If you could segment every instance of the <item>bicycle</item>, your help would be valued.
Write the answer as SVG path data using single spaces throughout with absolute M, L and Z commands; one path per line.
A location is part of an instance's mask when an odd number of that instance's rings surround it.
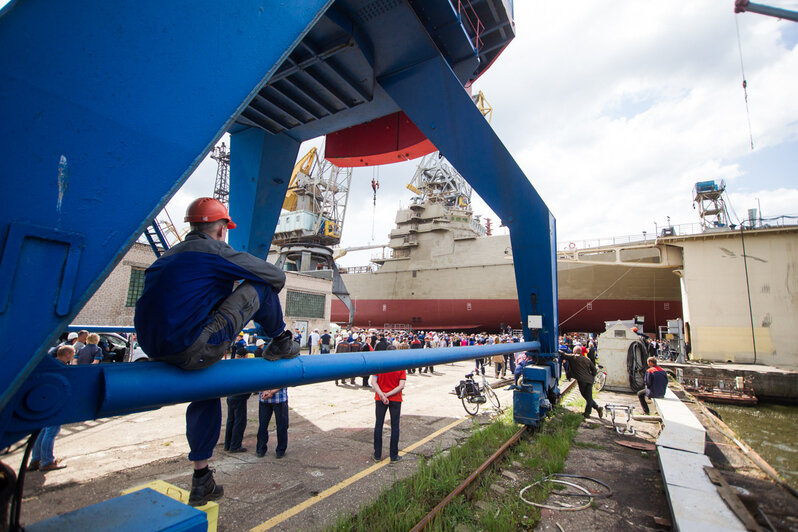
M 604 366 L 598 365 L 598 371 L 594 379 L 593 386 L 594 392 L 600 392 L 604 388 L 606 381 L 607 376 L 607 372 L 602 368 Z
M 467 413 L 472 416 L 478 413 L 480 405 L 489 401 L 491 405 L 496 411 L 500 411 L 500 402 L 498 397 L 492 388 L 488 383 L 484 375 L 480 375 L 482 380 L 481 384 L 474 380 L 473 372 L 465 375 L 465 380 L 461 380 L 459 385 L 455 386 L 455 393 L 461 400 L 464 408 Z

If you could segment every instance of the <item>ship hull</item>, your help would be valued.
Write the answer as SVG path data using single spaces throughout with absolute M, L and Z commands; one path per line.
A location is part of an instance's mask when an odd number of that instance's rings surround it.
M 353 299 L 355 310 L 354 326 L 379 328 L 393 324 L 409 325 L 415 329 L 471 331 L 481 330 L 494 331 L 507 327 L 520 328 L 521 318 L 517 299 Z M 605 320 L 630 319 L 636 316 L 656 317 L 654 323 L 665 326 L 667 320 L 681 318 L 681 300 L 646 301 L 642 300 L 609 300 L 559 299 L 559 312 L 561 319 L 571 318 L 560 326 L 560 332 L 575 331 L 602 332 L 605 328 Z M 341 301 L 334 299 L 332 305 L 332 321 L 342 323 L 348 321 L 348 311 Z M 650 321 L 645 330 L 653 332 Z
M 371 272 L 342 272 L 342 277 L 354 305 L 354 325 L 362 327 L 383 327 L 387 324 L 403 324 L 418 329 L 476 330 L 494 331 L 508 327 L 519 329 L 528 317 L 520 315 L 515 269 L 509 235 L 478 236 L 469 217 L 461 212 L 436 204 L 425 203 L 397 212 L 397 228 L 391 233 L 390 256 L 372 258 L 377 267 Z M 606 321 L 626 320 L 644 315 L 646 331 L 655 332 L 669 320 L 682 317 L 680 278 L 675 273 L 682 262 L 673 263 L 656 248 L 628 246 L 624 253 L 596 249 L 557 258 L 558 322 L 561 331 L 604 332 Z M 331 320 L 345 324 L 349 316 L 342 303 L 333 301 Z

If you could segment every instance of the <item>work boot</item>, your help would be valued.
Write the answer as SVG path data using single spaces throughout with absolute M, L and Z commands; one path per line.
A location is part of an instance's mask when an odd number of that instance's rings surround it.
M 192 485 L 189 500 L 189 505 L 194 506 L 203 506 L 210 500 L 215 500 L 221 498 L 224 492 L 222 486 L 215 483 L 212 470 L 208 469 L 206 473 L 199 477 L 194 476 L 192 479 Z
M 598 414 L 598 418 L 603 419 L 604 413 L 604 408 L 600 406 L 596 408 Z
M 275 361 L 281 359 L 289 359 L 297 357 L 300 353 L 300 345 L 293 341 L 293 334 L 289 331 L 285 331 L 277 337 L 272 339 L 268 345 L 263 351 L 263 358 L 271 361 Z

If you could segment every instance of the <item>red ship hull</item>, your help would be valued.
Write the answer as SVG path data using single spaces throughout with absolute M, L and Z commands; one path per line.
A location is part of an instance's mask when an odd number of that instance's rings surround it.
M 518 301 L 509 299 L 396 299 L 387 300 L 353 299 L 355 309 L 354 326 L 382 328 L 386 324 L 407 324 L 416 329 L 443 330 L 498 330 L 503 327 L 521 328 L 521 320 Z M 587 300 L 560 299 L 559 306 L 560 332 L 580 331 L 585 332 L 604 332 L 605 322 L 620 319 L 631 319 L 638 315 L 646 316 L 646 331 L 651 332 L 657 331 L 656 327 L 665 326 L 668 320 L 682 318 L 681 301 L 609 300 L 596 300 L 591 303 Z M 335 298 L 332 302 L 331 321 L 344 324 L 348 321 L 348 311 L 341 301 Z

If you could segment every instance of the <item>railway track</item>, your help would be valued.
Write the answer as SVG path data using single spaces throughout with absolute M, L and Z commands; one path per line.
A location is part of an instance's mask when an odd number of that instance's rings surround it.
M 530 428 L 527 426 L 523 426 L 515 433 L 451 492 L 422 519 L 411 529 L 411 532 L 420 532 L 452 501 L 461 494 L 483 473 L 489 469 L 514 445 L 519 441 L 524 434 Z M 576 385 L 576 380 L 571 380 L 564 387 L 561 393 L 562 398 L 571 391 Z M 512 379 L 505 379 L 495 382 L 496 387 L 512 384 Z

